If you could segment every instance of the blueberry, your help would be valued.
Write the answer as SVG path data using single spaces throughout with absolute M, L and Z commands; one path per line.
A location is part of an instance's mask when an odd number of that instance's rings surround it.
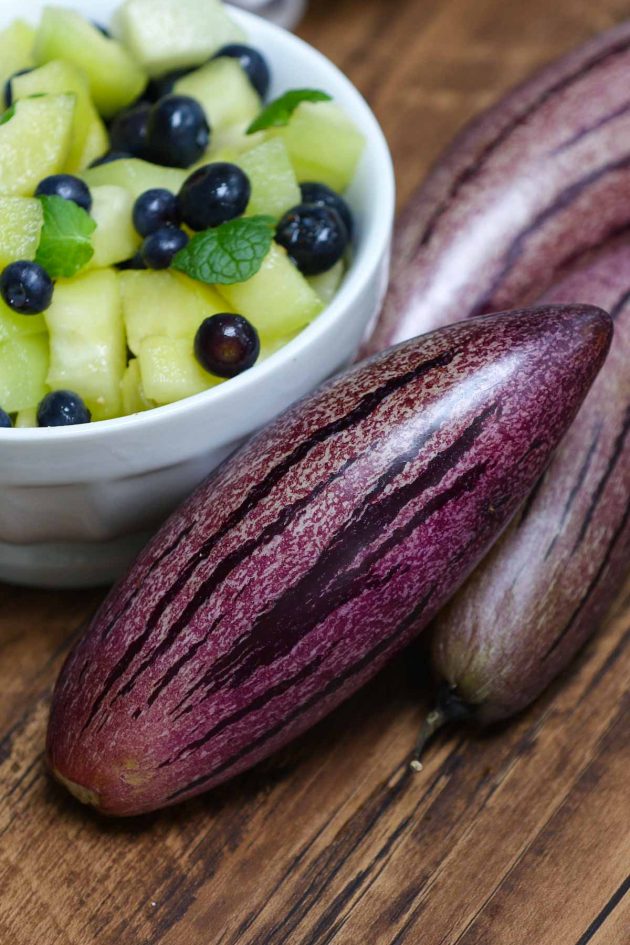
M 67 174 L 59 174 L 50 176 L 42 180 L 36 190 L 36 196 L 57 196 L 75 203 L 88 212 L 92 209 L 92 196 L 89 187 L 80 178 Z
M 128 152 L 111 150 L 90 163 L 89 167 L 92 168 L 107 164 L 119 160 L 132 158 L 132 155 Z
M 38 406 L 37 419 L 39 427 L 61 427 L 91 423 L 91 413 L 80 396 L 72 391 L 64 390 L 57 390 L 46 395 Z
M 252 85 L 262 99 L 266 98 L 269 88 L 271 79 L 269 67 L 263 55 L 255 49 L 246 45 L 236 43 L 225 45 L 211 58 L 229 57 L 238 60 Z
M 150 81 L 145 91 L 144 96 L 147 100 L 153 103 L 172 93 L 175 85 L 178 80 L 190 73 L 190 69 L 185 68 L 173 71 L 159 78 L 153 79 Z
M 147 103 L 140 104 L 117 115 L 110 127 L 110 141 L 112 150 L 127 153 L 140 158 L 148 156 L 147 131 L 151 106 Z
M 12 428 L 13 424 L 10 416 L 5 411 L 0 408 L 0 429 L 5 428 Z
M 232 378 L 253 366 L 260 355 L 260 341 L 257 331 L 249 321 L 239 314 L 217 314 L 205 319 L 197 331 L 194 344 L 195 356 L 203 369 L 222 378 Z
M 243 214 L 249 202 L 251 194 L 251 186 L 247 176 L 238 166 L 228 163 L 213 163 L 200 168 L 185 181 L 180 191 L 178 199 L 181 219 L 194 230 L 201 231 L 221 224 Z
M 151 189 L 140 195 L 136 200 L 133 211 L 133 222 L 137 232 L 144 238 L 164 226 L 176 226 L 180 223 L 177 197 L 169 191 L 164 189 Z
M 320 274 L 330 269 L 342 258 L 348 244 L 348 232 L 339 214 L 330 207 L 307 205 L 303 204 L 287 212 L 279 222 L 276 232 L 276 241 L 285 248 L 300 271 L 307 276 Z
M 141 250 L 141 256 L 147 268 L 159 270 L 168 268 L 176 254 L 187 245 L 189 238 L 185 232 L 173 226 L 164 226 L 147 236 L 144 241 Z
M 352 238 L 354 227 L 354 222 L 352 212 L 345 199 L 340 195 L 325 184 L 313 182 L 301 183 L 302 203 L 318 206 L 326 206 L 336 210 L 346 227 L 349 237 Z
M 207 149 L 210 141 L 210 128 L 202 107 L 196 100 L 187 96 L 168 95 L 154 105 L 149 116 L 148 131 L 148 145 L 153 161 L 162 165 L 187 168 L 201 158 Z
M 4 99 L 5 107 L 8 108 L 13 104 L 13 97 L 12 80 L 18 77 L 29 73 L 34 70 L 28 68 L 17 71 L 9 77 L 4 86 Z
M 15 312 L 25 315 L 31 315 L 43 312 L 50 306 L 53 294 L 53 283 L 46 270 L 36 263 L 27 261 L 17 261 L 7 266 L 0 277 L 0 293 L 5 303 Z

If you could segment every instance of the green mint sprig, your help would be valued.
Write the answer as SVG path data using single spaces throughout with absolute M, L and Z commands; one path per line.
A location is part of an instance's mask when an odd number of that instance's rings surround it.
M 294 112 L 302 102 L 320 102 L 331 101 L 332 97 L 326 93 L 318 90 L 306 89 L 296 89 L 287 92 L 282 96 L 270 103 L 252 123 L 247 130 L 248 135 L 273 127 L 282 127 L 288 124 Z
M 52 278 L 71 278 L 91 260 L 94 254 L 91 237 L 96 229 L 96 223 L 86 211 L 75 203 L 57 196 L 40 196 L 44 219 L 35 261 L 45 269 Z
M 195 235 L 188 244 L 173 258 L 172 267 L 198 281 L 211 285 L 217 284 L 228 285 L 245 282 L 258 272 L 271 247 L 274 233 L 275 222 L 272 217 L 260 215 L 235 219 Z

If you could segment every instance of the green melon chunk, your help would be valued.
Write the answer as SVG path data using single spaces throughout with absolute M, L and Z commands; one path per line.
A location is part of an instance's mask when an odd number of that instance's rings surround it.
M 19 260 L 34 260 L 38 248 L 43 222 L 43 212 L 41 202 L 35 198 L 21 197 L 0 197 L 0 267 L 3 268 L 11 262 Z
M 143 388 L 139 361 L 135 358 L 130 360 L 121 382 L 121 387 L 123 411 L 125 415 L 129 415 L 145 411 L 153 408 L 157 405 L 147 397 Z
M 188 339 L 161 337 L 149 337 L 144 339 L 140 346 L 138 358 L 145 395 L 161 405 L 171 403 L 202 392 L 221 383 L 221 379 L 213 376 L 204 371 L 195 359 L 192 343 Z
M 123 40 L 137 61 L 153 76 L 159 76 L 176 69 L 201 65 L 224 44 L 242 41 L 245 37 L 243 32 L 229 16 L 220 0 L 126 0 L 117 15 L 117 25 Z
M 72 174 L 78 173 L 108 149 L 109 141 L 106 129 L 91 99 L 87 80 L 84 74 L 73 64 L 58 60 L 54 60 L 25 75 L 17 77 L 13 82 L 13 95 L 16 100 L 43 93 L 54 94 L 73 92 L 76 96 L 76 102 L 70 148 L 64 170 Z
M 78 393 L 85 401 L 95 421 L 120 416 L 122 408 L 120 385 L 126 365 L 126 347 L 117 276 L 113 270 L 103 270 L 83 274 L 71 280 L 59 280 L 56 285 L 52 304 L 44 315 L 50 332 L 50 346 L 51 358 L 47 384 L 54 389 L 69 389 Z
M 191 279 L 185 275 L 169 271 L 157 272 L 128 270 L 120 273 L 118 277 L 129 348 L 135 354 L 139 356 L 143 340 L 153 336 L 186 340 L 191 348 L 197 330 L 205 318 L 230 309 L 224 299 L 211 287 Z
M 236 163 L 244 170 L 250 181 L 252 189 L 251 199 L 246 211 L 248 215 L 264 214 L 279 219 L 284 213 L 301 202 L 301 192 L 286 149 L 283 141 L 279 139 L 272 139 L 239 156 Z
M 175 92 L 195 98 L 203 107 L 213 131 L 221 131 L 235 125 L 249 124 L 261 110 L 261 101 L 242 68 L 234 58 L 222 57 L 183 77 L 175 85 Z
M 61 95 L 47 95 L 39 98 L 25 99 L 16 103 L 14 115 L 0 125 L 0 195 L 31 196 L 42 179 L 50 175 L 60 173 L 65 166 L 70 148 L 76 97 L 73 93 Z
M 36 406 L 48 391 L 46 383 L 49 361 L 49 349 L 47 336 L 43 334 L 19 336 L 13 340 L 0 345 L 0 407 L 8 413 L 18 412 Z
M 134 199 L 127 189 L 115 186 L 99 186 L 91 189 L 93 203 L 91 214 L 98 226 L 92 236 L 94 255 L 90 263 L 90 268 L 106 268 L 132 258 L 136 253 L 141 243 L 141 239 L 133 225 L 132 216 Z
M 287 127 L 270 129 L 268 133 L 273 137 L 280 137 L 285 143 L 299 182 L 318 181 L 326 184 L 338 192 L 345 191 L 354 177 L 365 146 L 365 138 L 342 108 L 333 102 L 314 103 L 304 102 L 296 109 Z
M 36 335 L 44 333 L 47 331 L 45 320 L 43 315 L 39 315 L 27 316 L 18 314 L 12 310 L 0 299 L 0 344 L 18 339 L 23 336 Z
M 108 185 L 122 187 L 130 192 L 134 200 L 147 190 L 155 188 L 163 188 L 177 194 L 190 172 L 184 170 L 159 166 L 139 159 L 123 159 L 88 169 L 81 175 L 90 188 Z
M 19 411 L 14 424 L 15 428 L 34 428 L 38 426 L 37 415 L 37 407 L 35 406 Z
M 234 311 L 249 319 L 261 335 L 269 339 L 290 335 L 308 325 L 323 309 L 323 303 L 303 276 L 291 262 L 284 249 L 274 243 L 258 273 L 245 283 L 217 287 Z
M 20 20 L 16 20 L 0 33 L 0 85 L 2 89 L 7 80 L 17 72 L 34 66 L 33 50 L 35 35 L 35 30 L 28 24 Z
M 84 72 L 88 81 L 92 98 L 99 112 L 106 118 L 112 117 L 137 99 L 146 86 L 147 77 L 144 71 L 119 41 L 104 36 L 91 22 L 75 11 L 57 6 L 46 6 L 44 10 L 35 41 L 35 60 L 40 65 L 60 59 L 73 64 Z
M 309 284 L 325 305 L 329 305 L 337 293 L 345 275 L 345 265 L 343 260 L 341 260 L 328 271 L 316 276 L 309 277 L 307 280 Z

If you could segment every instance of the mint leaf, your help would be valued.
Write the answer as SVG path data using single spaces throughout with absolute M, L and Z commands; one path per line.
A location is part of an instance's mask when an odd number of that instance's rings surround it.
M 86 211 L 73 202 L 57 196 L 40 196 L 43 209 L 44 221 L 35 261 L 44 268 L 52 278 L 66 277 L 70 278 L 78 272 L 90 261 L 94 254 L 90 238 L 96 228 L 96 223 Z
M 9 122 L 14 116 L 16 112 L 16 104 L 12 104 L 0 117 L 0 126 L 5 124 Z
M 203 283 L 229 285 L 247 281 L 259 271 L 270 249 L 273 238 L 275 222 L 272 217 L 264 216 L 241 217 L 198 234 L 174 258 L 172 267 Z
M 333 97 L 321 91 L 308 89 L 296 89 L 288 92 L 279 98 L 270 103 L 252 123 L 247 130 L 248 135 L 273 127 L 282 127 L 288 124 L 294 112 L 302 102 L 318 102 L 331 101 Z

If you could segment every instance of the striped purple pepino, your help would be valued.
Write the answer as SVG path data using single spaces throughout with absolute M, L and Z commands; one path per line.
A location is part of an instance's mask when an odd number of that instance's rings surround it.
M 550 305 L 577 299 L 602 305 L 611 311 L 615 325 L 613 345 L 605 365 L 543 478 L 532 492 L 515 522 L 437 621 L 433 641 L 433 655 L 436 672 L 447 684 L 442 690 L 443 703 L 433 715 L 422 740 L 451 715 L 488 722 L 513 715 L 533 701 L 568 664 L 589 636 L 596 630 L 627 576 L 630 554 L 630 244 L 611 249 L 580 270 L 561 281 L 544 299 Z
M 369 354 L 467 316 L 533 304 L 567 263 L 630 225 L 630 104 L 628 100 L 628 77 L 630 73 L 630 21 L 626 21 L 550 65 L 469 124 L 438 161 L 431 174 L 410 201 L 397 226 L 390 289 L 381 317 L 365 351 Z
M 112 815 L 131 815 L 170 805 L 198 794 L 248 768 L 307 729 L 355 691 L 421 631 L 489 549 L 540 476 L 605 359 L 611 339 L 611 318 L 599 309 L 586 306 L 549 306 L 464 322 L 386 352 L 336 378 L 284 414 L 224 464 L 163 527 L 101 609 L 88 632 L 67 661 L 55 691 L 48 734 L 48 759 L 55 776 L 81 799 Z

